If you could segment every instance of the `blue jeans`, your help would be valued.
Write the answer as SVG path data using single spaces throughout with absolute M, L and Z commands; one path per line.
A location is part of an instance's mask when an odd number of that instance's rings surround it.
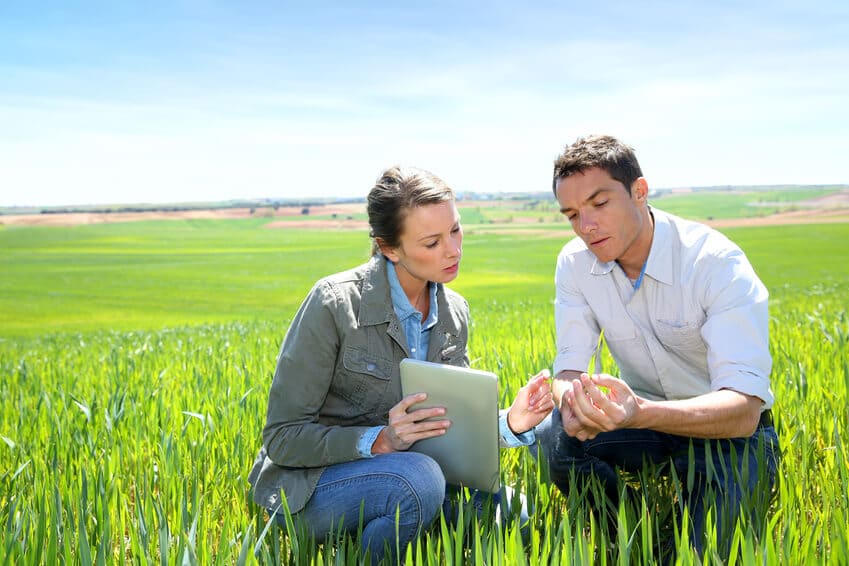
M 329 534 L 355 534 L 362 525 L 360 544 L 364 552 L 370 556 L 372 566 L 387 557 L 391 563 L 404 553 L 407 545 L 438 518 L 441 510 L 449 521 L 455 521 L 462 503 L 466 518 L 473 509 L 477 515 L 500 507 L 502 499 L 507 504 L 510 500 L 499 493 L 471 492 L 467 501 L 463 489 L 446 484 L 440 466 L 431 457 L 415 452 L 396 452 L 329 466 L 322 474 L 311 497 L 304 508 L 293 516 L 294 523 L 304 527 L 317 540 L 324 540 Z M 285 517 L 278 512 L 275 519 L 285 527 Z M 524 508 L 521 513 L 521 520 L 528 522 Z
M 647 430 L 626 429 L 599 434 L 596 438 L 583 442 L 566 434 L 562 428 L 559 411 L 555 408 L 551 416 L 538 426 L 537 433 L 540 444 L 548 460 L 551 480 L 564 494 L 574 488 L 582 488 L 589 476 L 598 478 L 610 502 L 617 506 L 620 492 L 619 471 L 640 472 L 647 463 L 667 469 L 671 465 L 681 480 L 690 514 L 694 548 L 701 554 L 705 529 L 705 504 L 714 503 L 719 549 L 727 549 L 732 531 L 741 508 L 749 510 L 766 507 L 751 504 L 758 499 L 768 501 L 775 480 L 779 449 L 777 436 L 773 425 L 760 426 L 751 437 L 713 440 L 684 437 Z

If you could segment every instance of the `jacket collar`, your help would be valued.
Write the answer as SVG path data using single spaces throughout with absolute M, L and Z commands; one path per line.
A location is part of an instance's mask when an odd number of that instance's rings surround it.
M 361 302 L 358 314 L 358 324 L 362 326 L 370 326 L 398 321 L 392 303 L 386 265 L 386 259 L 379 253 L 373 256 L 365 266 Z M 445 296 L 445 289 L 441 283 L 435 283 L 438 309 L 438 317 L 437 328 L 445 327 L 449 331 L 458 332 L 461 324 L 451 309 Z
M 395 316 L 392 305 L 386 265 L 386 261 L 381 253 L 376 253 L 366 265 L 363 279 L 362 296 L 358 317 L 359 326 L 371 326 L 390 322 Z

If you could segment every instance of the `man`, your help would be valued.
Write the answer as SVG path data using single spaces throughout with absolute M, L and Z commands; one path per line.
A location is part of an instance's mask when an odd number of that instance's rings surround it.
M 576 140 L 555 162 L 552 190 L 577 236 L 563 248 L 557 260 L 555 309 L 557 341 L 553 389 L 555 404 L 549 432 L 540 434 L 553 482 L 564 492 L 591 476 L 598 477 L 614 506 L 619 494 L 618 470 L 640 471 L 646 462 L 675 468 L 686 489 L 696 550 L 701 551 L 706 499 L 715 503 L 716 533 L 725 547 L 741 504 L 756 493 L 768 494 L 774 481 L 778 442 L 769 411 L 774 399 L 770 386 L 771 357 L 768 346 L 768 293 L 741 250 L 719 232 L 648 206 L 649 187 L 631 147 L 610 136 L 592 136 Z M 605 343 L 618 366 L 619 377 L 585 372 L 598 347 Z

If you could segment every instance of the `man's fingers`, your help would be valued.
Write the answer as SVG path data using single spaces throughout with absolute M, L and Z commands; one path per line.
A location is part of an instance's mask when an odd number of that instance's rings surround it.
M 605 374 L 601 374 L 592 377 L 593 384 L 591 397 L 596 405 L 605 413 L 614 428 L 620 428 L 629 420 L 629 407 L 635 403 L 633 391 L 621 380 Z M 607 393 L 601 391 L 601 387 L 607 388 Z
M 576 416 L 584 425 L 599 429 L 606 419 L 604 414 L 592 401 L 583 386 L 579 380 L 573 381 L 573 390 L 570 398 L 572 401 L 572 409 Z
M 611 389 L 622 383 L 620 379 L 607 374 L 597 374 L 592 377 L 592 381 L 598 385 L 606 387 L 611 388 Z
M 598 385 L 597 378 L 600 376 L 595 376 L 592 380 L 589 378 L 582 378 L 582 385 L 587 395 L 591 400 L 594 405 L 604 413 L 607 417 L 611 417 L 611 411 L 616 409 L 614 405 L 606 394 L 602 392 Z
M 570 436 L 582 441 L 594 438 L 598 433 L 593 429 L 582 426 L 576 419 L 569 423 L 564 423 L 564 431 Z
M 597 432 L 584 426 L 571 410 L 566 409 L 566 412 L 561 411 L 561 422 L 564 432 L 571 437 L 577 438 L 582 441 L 596 436 Z

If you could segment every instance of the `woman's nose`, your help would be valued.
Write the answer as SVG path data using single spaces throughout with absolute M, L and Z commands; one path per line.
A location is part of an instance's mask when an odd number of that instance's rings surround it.
M 460 253 L 462 240 L 459 238 L 450 238 L 447 242 L 446 257 L 457 257 Z

